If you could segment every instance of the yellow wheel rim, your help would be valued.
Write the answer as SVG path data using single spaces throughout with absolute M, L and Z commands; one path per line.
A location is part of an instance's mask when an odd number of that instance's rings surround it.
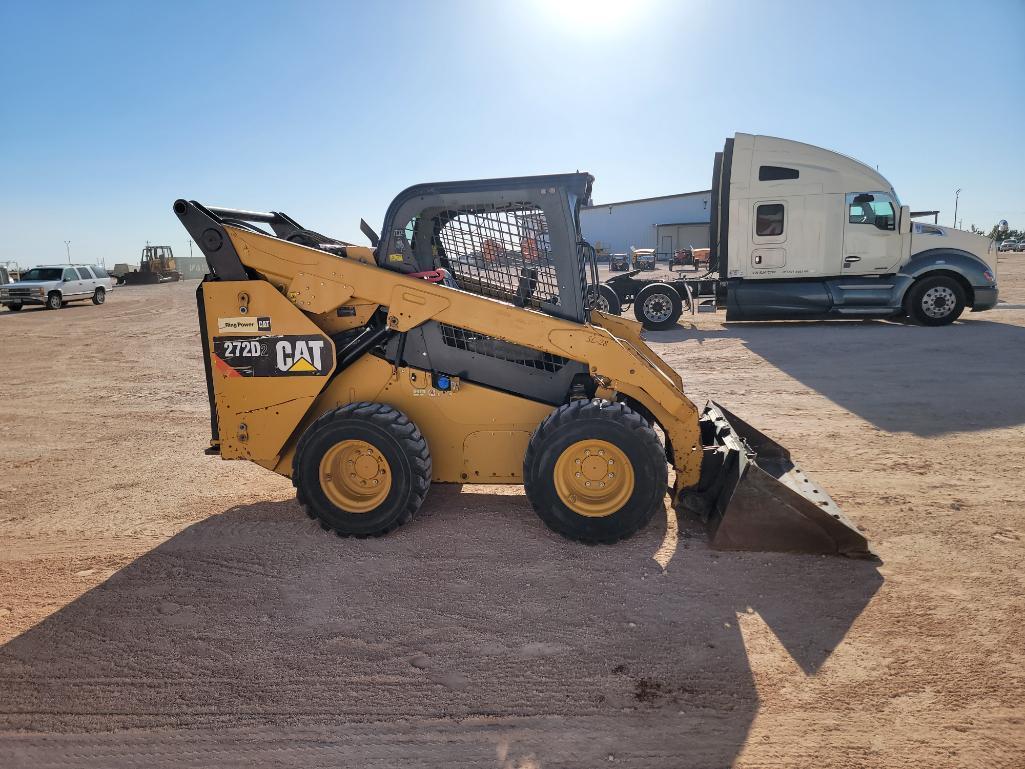
M 585 440 L 572 444 L 559 456 L 554 469 L 554 484 L 561 501 L 575 513 L 588 517 L 606 517 L 621 509 L 633 493 L 635 481 L 632 465 L 624 452 L 611 443 L 601 440 Z
M 386 498 L 391 488 L 392 478 L 389 464 L 381 452 L 370 443 L 360 440 L 344 440 L 329 449 L 320 461 L 319 474 L 321 487 L 330 501 L 342 510 L 352 513 L 366 513 L 378 507 Z

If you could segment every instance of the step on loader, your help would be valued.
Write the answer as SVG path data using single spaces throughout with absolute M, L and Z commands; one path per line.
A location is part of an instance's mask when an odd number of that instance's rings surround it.
M 699 411 L 684 393 L 682 378 L 642 341 L 640 324 L 594 309 L 598 284 L 594 250 L 580 237 L 579 207 L 590 198 L 591 175 L 574 174 L 416 185 L 402 192 L 389 207 L 380 236 L 361 221 L 371 246 L 351 244 L 305 229 L 287 215 L 210 207 L 182 199 L 172 207 L 210 265 L 197 297 L 211 419 L 210 455 L 251 461 L 292 479 L 300 503 L 324 528 L 345 536 L 375 536 L 389 532 L 415 515 L 432 483 L 523 484 L 530 503 L 547 526 L 572 540 L 609 544 L 632 535 L 664 509 L 673 467 L 672 502 L 708 522 L 713 547 L 742 550 L 772 550 L 872 557 L 865 539 L 843 516 L 830 497 L 792 462 L 786 450 L 714 402 Z

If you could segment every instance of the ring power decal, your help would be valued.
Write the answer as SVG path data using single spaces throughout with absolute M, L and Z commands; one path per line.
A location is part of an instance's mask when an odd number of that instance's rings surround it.
M 271 331 L 271 317 L 233 317 L 231 318 L 218 318 L 218 331 L 223 332 L 227 332 L 244 333 L 248 332 L 259 333 L 267 333 Z
M 332 362 L 329 343 L 325 337 L 317 335 L 298 336 L 284 335 L 279 336 L 244 337 L 220 336 L 214 338 L 213 352 L 215 368 L 226 376 L 261 377 L 310 375 L 315 376 L 324 376 L 330 371 Z

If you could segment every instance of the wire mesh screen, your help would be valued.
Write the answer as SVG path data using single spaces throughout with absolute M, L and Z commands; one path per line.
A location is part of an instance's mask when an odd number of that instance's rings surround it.
M 437 232 L 436 243 L 459 287 L 468 291 L 509 301 L 522 306 L 540 307 L 541 303 L 559 304 L 559 288 L 546 219 L 543 211 L 529 204 L 514 204 L 500 209 L 476 209 L 472 211 L 450 211 L 438 219 L 443 222 Z
M 444 342 L 448 346 L 485 356 L 499 359 L 554 374 L 560 370 L 570 361 L 566 358 L 508 342 L 491 337 L 444 324 L 439 324 Z

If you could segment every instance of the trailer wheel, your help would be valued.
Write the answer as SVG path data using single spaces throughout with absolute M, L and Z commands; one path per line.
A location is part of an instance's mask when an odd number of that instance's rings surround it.
M 399 411 L 386 404 L 359 402 L 328 412 L 315 421 L 300 437 L 293 462 L 293 481 L 300 505 L 327 530 L 333 531 L 340 536 L 380 536 L 410 520 L 420 507 L 430 487 L 432 467 L 428 446 L 417 426 Z
M 594 305 L 595 309 L 607 314 L 618 315 L 622 313 L 622 305 L 618 296 L 614 290 L 609 286 L 605 284 L 599 284 L 597 288 L 597 294 Z
M 671 286 L 665 283 L 653 283 L 646 286 L 638 292 L 634 300 L 634 311 L 636 319 L 641 322 L 646 329 L 653 330 L 664 330 L 670 328 L 676 324 L 682 313 L 682 301 L 676 290 Z
M 531 438 L 524 460 L 524 483 L 527 497 L 537 514 L 549 528 L 567 538 L 590 544 L 615 542 L 627 538 L 645 526 L 658 511 L 663 510 L 668 484 L 667 465 L 662 446 L 654 430 L 642 417 L 624 404 L 598 400 L 579 400 L 559 407 L 540 424 Z
M 908 315 L 919 324 L 929 326 L 940 326 L 950 324 L 960 316 L 964 309 L 966 300 L 964 288 L 955 279 L 945 275 L 937 275 L 922 278 L 914 283 L 908 292 L 905 307 Z

